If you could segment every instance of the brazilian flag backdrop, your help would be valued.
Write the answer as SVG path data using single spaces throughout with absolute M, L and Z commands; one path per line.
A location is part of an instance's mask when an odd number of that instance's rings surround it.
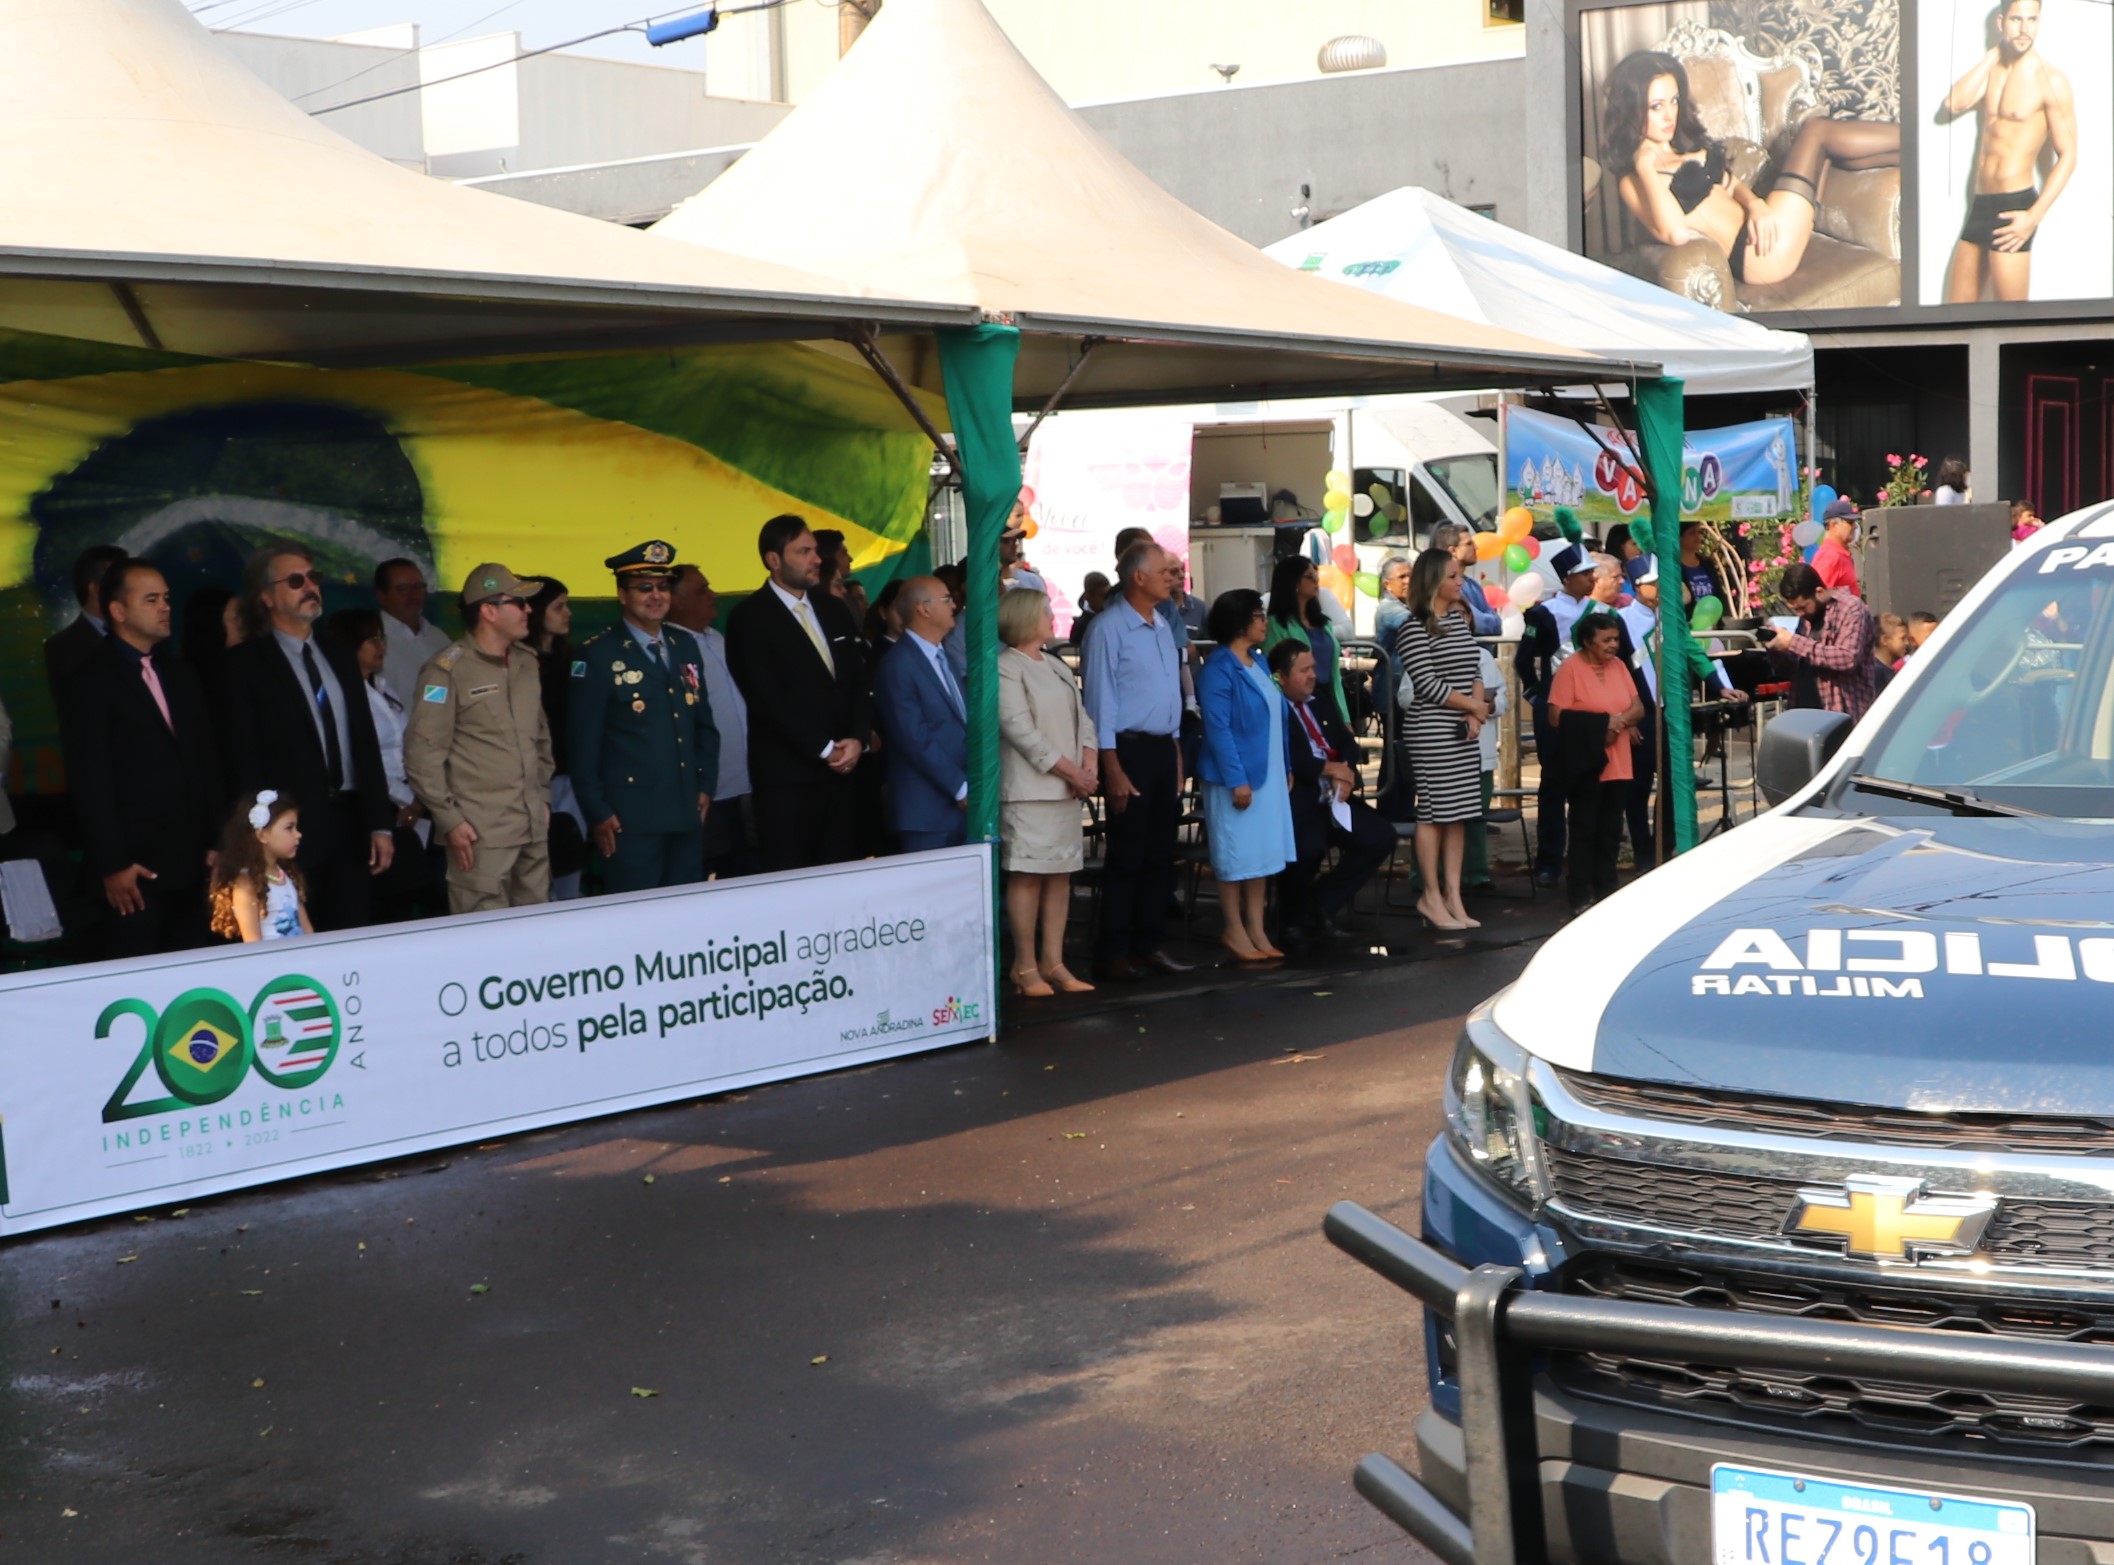
M 370 606 L 373 565 L 399 554 L 430 565 L 439 586 L 429 612 L 452 629 L 454 590 L 473 565 L 498 559 L 526 578 L 558 577 L 574 592 L 576 642 L 614 613 L 606 557 L 650 537 L 666 539 L 732 600 L 761 580 L 753 541 L 763 519 L 788 510 L 843 533 L 870 588 L 894 574 L 923 525 L 932 443 L 865 365 L 806 344 L 752 344 L 360 370 L 195 359 L 63 338 L 0 331 L 0 695 L 15 726 L 14 791 L 51 791 L 62 785 L 54 716 L 42 676 L 41 641 L 74 616 L 69 567 L 83 547 L 112 542 L 163 566 L 179 612 L 199 587 L 237 587 L 242 556 L 264 539 L 298 539 L 332 580 L 326 607 Z M 945 406 L 935 397 L 928 412 L 944 428 Z

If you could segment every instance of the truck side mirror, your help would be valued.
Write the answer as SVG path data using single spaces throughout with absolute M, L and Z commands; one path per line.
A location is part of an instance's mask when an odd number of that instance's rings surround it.
M 1761 792 L 1770 805 L 1776 806 L 1809 784 L 1833 758 L 1854 724 L 1847 715 L 1823 710 L 1801 709 L 1784 712 L 1767 724 L 1757 759 L 1757 781 Z

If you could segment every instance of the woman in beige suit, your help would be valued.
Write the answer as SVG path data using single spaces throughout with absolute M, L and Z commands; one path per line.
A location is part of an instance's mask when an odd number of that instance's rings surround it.
M 1008 917 L 1016 945 L 1012 980 L 1023 997 L 1091 991 L 1093 986 L 1072 976 L 1063 963 L 1063 944 L 1070 898 L 1070 877 L 1084 865 L 1081 803 L 1098 788 L 1096 736 L 1070 669 L 1043 649 L 1056 638 L 1049 598 L 1039 591 L 1017 589 L 1006 592 L 999 602 L 998 629 L 1004 647 L 998 658 L 1000 726 L 1002 735 L 1001 840 Z

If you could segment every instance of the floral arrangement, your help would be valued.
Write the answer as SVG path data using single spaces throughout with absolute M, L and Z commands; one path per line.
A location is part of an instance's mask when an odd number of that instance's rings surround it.
M 1927 458 L 1910 452 L 1906 457 L 1896 454 L 1888 454 L 1887 459 L 1893 470 L 1882 489 L 1881 504 L 1890 507 L 1915 505 L 1926 485 L 1924 472 L 1928 465 Z
M 1777 520 L 1742 523 L 1737 527 L 1744 557 L 1744 590 L 1735 612 L 1742 615 L 1759 615 L 1783 609 L 1778 589 L 1785 567 L 1804 559 L 1808 539 L 1800 537 L 1800 528 L 1809 524 L 1812 515 L 1814 487 L 1820 480 L 1819 468 L 1801 466 L 1798 499 L 1791 515 Z

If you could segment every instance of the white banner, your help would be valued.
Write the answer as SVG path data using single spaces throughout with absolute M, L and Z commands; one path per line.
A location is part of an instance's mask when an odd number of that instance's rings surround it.
M 995 1015 L 989 847 L 969 847 L 724 883 L 0 979 L 0 1235 L 13 1233 L 989 1037 Z
M 1042 423 L 1024 460 L 1025 497 L 1037 530 L 1022 552 L 1048 584 L 1059 635 L 1067 635 L 1078 608 L 1085 575 L 1092 571 L 1115 577 L 1114 539 L 1125 528 L 1138 525 L 1187 563 L 1193 424 L 1186 418 L 1154 410 L 1093 411 L 1058 414 Z

